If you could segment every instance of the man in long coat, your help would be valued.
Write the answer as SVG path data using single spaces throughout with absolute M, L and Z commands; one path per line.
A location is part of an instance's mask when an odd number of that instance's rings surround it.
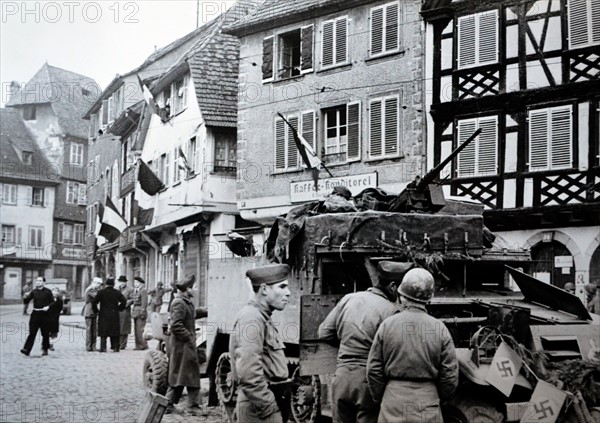
M 85 318 L 86 326 L 86 350 L 89 352 L 96 350 L 96 341 L 98 336 L 97 329 L 97 316 L 92 307 L 92 301 L 96 296 L 102 283 L 102 279 L 99 277 L 94 277 L 90 286 L 87 287 L 85 291 L 85 305 L 83 310 L 83 314 Z
M 203 308 L 196 308 L 192 302 L 192 290 L 195 280 L 195 276 L 190 276 L 175 285 L 180 293 L 174 297 L 170 313 L 170 335 L 168 343 L 169 367 L 168 374 L 168 388 L 166 396 L 169 402 L 166 412 L 171 414 L 174 410 L 174 404 L 178 403 L 185 387 L 188 394 L 188 412 L 194 416 L 201 412 L 200 397 L 200 370 L 196 346 L 195 320 L 207 316 L 207 310 Z
M 382 261 L 377 264 L 378 278 L 367 291 L 352 293 L 344 296 L 319 327 L 319 338 L 332 342 L 339 342 L 336 374 L 331 386 L 334 409 L 334 423 L 359 422 L 357 423 L 376 423 L 380 408 L 373 400 L 367 386 L 366 366 L 370 349 L 379 325 L 387 318 L 399 311 L 396 301 L 396 291 L 405 273 L 411 268 L 413 264 L 388 261 Z
M 109 337 L 111 342 L 111 349 L 115 352 L 119 352 L 119 341 L 120 331 L 119 312 L 125 308 L 126 300 L 119 290 L 114 289 L 115 282 L 113 278 L 106 279 L 106 287 L 100 290 L 92 301 L 92 307 L 94 312 L 98 314 L 98 334 L 100 337 L 100 352 L 106 352 L 106 338 Z M 98 311 L 98 304 L 100 308 Z
M 454 344 L 447 328 L 444 323 L 427 314 L 426 306 L 433 294 L 434 281 L 432 275 L 424 269 L 412 269 L 405 276 L 398 290 L 404 310 L 388 318 L 380 325 L 371 348 L 367 365 L 368 385 L 375 401 L 381 403 L 378 423 L 404 423 L 443 423 L 439 400 L 446 400 L 452 395 L 458 384 L 458 364 Z
M 273 311 L 284 309 L 289 301 L 290 293 L 288 285 L 289 266 L 282 264 L 276 264 L 249 269 L 245 274 L 250 280 L 256 296 L 236 315 L 233 332 L 230 338 L 229 350 L 232 361 L 232 371 L 235 381 L 239 387 L 236 407 L 239 421 L 247 423 L 263 422 L 276 423 L 286 422 L 290 408 L 290 397 L 284 386 L 289 386 L 289 374 L 283 339 L 271 319 Z
M 121 274 L 118 279 L 119 285 L 119 289 L 123 295 L 126 299 L 126 306 L 124 310 L 119 312 L 120 328 L 120 349 L 126 349 L 128 337 L 131 333 L 132 329 L 132 320 L 131 309 L 133 302 L 133 288 L 127 285 L 127 278 Z

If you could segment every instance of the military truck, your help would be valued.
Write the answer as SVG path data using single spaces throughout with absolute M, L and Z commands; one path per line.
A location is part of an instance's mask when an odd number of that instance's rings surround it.
M 323 202 L 310 203 L 298 207 L 276 221 L 270 231 L 266 252 L 269 261 L 288 263 L 292 270 L 290 277 L 291 300 L 284 311 L 273 313 L 273 319 L 284 339 L 293 386 L 291 415 L 295 422 L 314 422 L 331 415 L 329 384 L 336 365 L 337 348 L 318 340 L 317 328 L 341 297 L 348 293 L 365 290 L 376 282 L 375 263 L 382 259 L 414 263 L 431 271 L 436 279 L 435 295 L 428 308 L 430 313 L 446 323 L 457 346 L 461 370 L 461 387 L 445 410 L 446 421 L 456 422 L 499 422 L 505 419 L 507 402 L 528 401 L 532 388 L 531 383 L 521 374 L 510 398 L 502 398 L 484 379 L 498 342 L 497 332 L 511 337 L 534 352 L 544 351 L 554 360 L 596 357 L 588 346 L 598 327 L 577 297 L 527 276 L 530 259 L 528 251 L 513 250 L 496 239 L 483 225 L 482 206 L 464 202 L 447 200 L 435 179 L 441 169 L 467 145 L 467 141 L 431 172 L 413 182 L 399 195 L 388 195 L 380 190 L 367 190 L 354 199 L 362 211 L 349 213 L 321 213 Z M 234 409 L 237 388 L 232 377 L 228 345 L 234 317 L 253 294 L 249 282 L 244 280 L 245 270 L 258 264 L 256 259 L 241 258 L 209 262 L 212 276 L 208 283 L 207 372 L 211 382 L 210 405 L 221 403 L 232 421 L 236 419 Z

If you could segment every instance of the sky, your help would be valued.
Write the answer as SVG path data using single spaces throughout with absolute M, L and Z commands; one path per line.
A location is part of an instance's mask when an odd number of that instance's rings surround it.
M 110 0 L 86 1 L 67 0 L 63 1 L 14 1 L 0 0 L 1 15 L 0 26 L 0 81 L 2 85 L 0 103 L 3 107 L 7 100 L 11 81 L 26 83 L 45 63 L 91 77 L 104 89 L 116 74 L 124 74 L 138 66 L 155 50 L 196 29 L 197 9 L 200 25 L 211 20 L 230 6 L 232 1 L 163 0 L 123 1 Z

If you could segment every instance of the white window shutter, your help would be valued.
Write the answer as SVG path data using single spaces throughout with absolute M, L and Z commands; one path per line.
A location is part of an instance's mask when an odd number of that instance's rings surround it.
M 298 151 L 292 130 L 288 125 L 287 138 L 287 168 L 294 168 L 298 167 L 299 159 L 299 155 Z M 299 128 L 299 118 L 294 116 L 294 117 L 287 118 L 293 128 L 294 127 L 298 132 Z
M 343 18 L 336 20 L 335 39 L 335 50 L 336 52 L 335 63 L 342 63 L 346 62 L 347 58 L 347 27 L 348 23 L 347 18 Z
M 470 66 L 476 63 L 476 20 L 474 15 L 470 15 L 468 16 L 460 17 L 458 20 L 458 67 L 461 68 Z
M 63 222 L 59 222 L 58 227 L 57 242 L 59 243 L 63 243 L 64 239 L 63 230 L 64 232 L 64 224 Z
M 591 14 L 590 12 L 591 26 L 592 26 L 591 31 L 592 43 L 600 43 L 600 1 L 596 0 L 588 0 L 591 4 Z
M 26 205 L 32 205 L 33 192 L 33 188 L 30 186 L 28 186 L 26 192 Z
M 263 52 L 262 75 L 262 80 L 269 80 L 273 78 L 274 51 L 274 38 L 275 37 L 271 36 L 263 39 Z
M 87 201 L 87 195 L 86 191 L 87 189 L 86 185 L 82 184 L 79 184 L 78 189 L 78 199 L 77 203 L 80 205 L 86 205 Z
M 588 25 L 588 0 L 570 0 L 568 6 L 569 41 L 570 47 L 576 47 L 588 45 L 590 29 Z
M 548 115 L 547 110 L 536 110 L 529 113 L 529 170 L 544 170 L 549 167 L 548 152 L 549 145 L 548 144 Z
M 399 3 L 392 3 L 386 7 L 385 30 L 385 51 L 391 51 L 395 50 L 399 48 Z
M 385 125 L 384 132 L 384 155 L 397 155 L 399 152 L 399 132 L 398 128 L 399 122 L 399 101 L 397 97 L 394 97 L 385 99 L 384 124 Z
M 315 111 L 306 111 L 301 113 L 301 135 L 304 139 L 310 146 L 315 154 L 317 153 L 316 148 L 315 120 Z M 301 157 L 299 157 L 299 161 L 302 166 L 306 167 Z
M 381 7 L 371 9 L 371 50 L 370 54 L 373 55 L 381 54 L 383 51 L 384 35 L 384 9 Z
M 493 174 L 497 173 L 497 157 L 498 133 L 497 116 L 479 119 L 479 127 L 482 131 L 477 140 L 477 166 L 478 174 Z
M 173 154 L 172 160 L 173 168 L 173 182 L 175 183 L 179 181 L 180 177 L 179 159 L 178 147 L 175 147 L 172 154 Z
M 313 25 L 309 25 L 301 28 L 301 72 L 309 72 L 313 70 L 313 56 L 314 34 L 314 29 Z
M 46 188 L 45 188 L 43 190 L 43 207 L 48 207 L 49 201 L 49 195 L 50 189 Z
M 369 147 L 369 153 L 370 157 L 379 157 L 383 155 L 382 136 L 382 100 L 375 100 L 370 103 L 369 116 L 369 126 L 370 130 Z
M 278 118 L 275 123 L 275 170 L 286 169 L 286 143 L 285 141 L 286 125 L 284 121 Z
M 474 140 L 459 154 L 458 159 L 457 169 L 459 177 L 467 177 L 475 175 L 476 161 L 476 140 Z M 475 131 L 477 128 L 476 120 L 470 120 L 460 121 L 458 125 L 458 145 L 462 145 Z
M 359 160 L 361 156 L 361 127 L 360 102 L 354 102 L 347 105 L 347 160 L 350 161 Z
M 478 30 L 479 34 L 478 47 L 478 64 L 491 63 L 497 62 L 498 58 L 498 45 L 497 47 L 498 39 L 498 10 L 493 10 L 478 15 L 479 19 L 479 26 Z
M 561 107 L 550 110 L 551 124 L 551 132 L 552 136 L 550 141 L 551 159 L 551 168 L 556 169 L 572 167 L 572 143 L 571 139 L 572 129 L 572 115 L 570 107 Z
M 322 66 L 329 66 L 334 64 L 334 21 L 328 21 L 323 23 L 322 38 Z

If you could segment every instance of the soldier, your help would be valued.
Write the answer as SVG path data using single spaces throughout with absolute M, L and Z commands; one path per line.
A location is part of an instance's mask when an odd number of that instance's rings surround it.
M 132 321 L 131 311 L 131 307 L 133 302 L 133 288 L 127 285 L 127 278 L 121 274 L 118 279 L 120 292 L 122 293 L 126 300 L 126 305 L 125 309 L 119 312 L 120 336 L 120 349 L 126 349 L 127 345 L 128 338 L 131 333 Z
M 148 293 L 152 298 L 150 306 L 150 312 L 154 312 L 159 313 L 163 303 L 163 298 L 165 294 L 171 290 L 171 288 L 164 288 L 162 282 L 158 282 L 155 290 L 148 291 Z
M 289 393 L 285 388 L 289 383 L 287 361 L 284 351 L 283 339 L 273 324 L 271 317 L 274 310 L 283 310 L 289 301 L 290 292 L 288 285 L 289 266 L 280 264 L 252 268 L 245 273 L 250 280 L 255 294 L 253 298 L 236 316 L 230 340 L 229 349 L 232 361 L 232 371 L 235 381 L 239 387 L 237 401 L 237 414 L 239 421 L 247 423 L 258 422 L 266 422 L 277 423 L 286 422 L 289 414 Z
M 92 309 L 98 316 L 98 333 L 100 337 L 100 348 L 99 352 L 106 352 L 106 338 L 110 336 L 111 348 L 115 353 L 120 351 L 119 343 L 120 329 L 119 312 L 125 308 L 126 300 L 119 290 L 114 289 L 115 282 L 113 278 L 108 278 L 105 283 L 106 287 L 100 290 L 92 301 Z M 100 304 L 100 310 L 97 309 Z
M 145 285 L 145 280 L 137 275 L 134 279 L 134 283 L 133 300 L 131 316 L 132 316 L 134 322 L 135 350 L 144 350 L 148 349 L 147 343 L 143 336 L 143 332 L 146 324 L 148 301 L 148 294 Z
M 587 295 L 587 303 L 586 307 L 589 312 L 597 314 L 600 314 L 600 297 L 597 292 L 598 288 L 594 283 L 588 283 L 585 288 Z
M 339 342 L 336 376 L 332 384 L 332 397 L 334 408 L 334 422 L 344 423 L 349 422 L 377 422 L 380 407 L 373 400 L 366 384 L 366 366 L 369 353 L 376 332 L 383 320 L 399 311 L 396 302 L 396 290 L 405 273 L 411 268 L 413 264 L 382 261 L 378 263 L 378 281 L 366 291 L 349 294 L 342 298 L 319 327 L 319 338 L 332 342 Z
M 574 283 L 570 282 L 567 283 L 566 282 L 563 289 L 568 292 L 572 294 L 575 294 L 576 288 Z
M 33 346 L 38 330 L 41 330 L 42 336 L 42 356 L 48 355 L 48 351 L 50 347 L 49 334 L 49 322 L 48 311 L 50 307 L 54 302 L 53 294 L 51 290 L 45 287 L 45 278 L 40 276 L 36 278 L 36 288 L 25 295 L 24 301 L 27 305 L 33 299 L 33 308 L 29 322 L 29 333 L 24 346 L 20 352 L 28 357 Z
M 195 276 L 190 276 L 175 284 L 179 292 L 175 297 L 172 304 L 170 315 L 170 324 L 171 324 L 168 350 L 169 356 L 168 382 L 169 386 L 166 396 L 169 401 L 166 412 L 168 414 L 174 411 L 174 404 L 178 403 L 185 387 L 188 394 L 188 412 L 192 415 L 196 415 L 201 412 L 200 397 L 200 371 L 196 343 L 195 320 L 207 316 L 207 308 L 195 308 L 192 302 L 192 290 L 195 280 Z
M 83 314 L 85 318 L 86 326 L 86 350 L 89 352 L 96 350 L 97 328 L 97 314 L 93 311 L 92 302 L 99 290 L 102 280 L 100 277 L 94 277 L 91 284 L 85 291 L 85 305 L 83 310 Z
M 443 422 L 439 404 L 440 400 L 446 400 L 452 395 L 458 385 L 458 366 L 454 343 L 446 327 L 440 320 L 428 315 L 425 307 L 433 295 L 434 281 L 432 275 L 424 269 L 411 269 L 404 277 L 398 291 L 403 307 L 403 311 L 385 320 L 377 331 L 369 356 L 367 365 L 368 385 L 375 401 L 381 404 L 378 422 Z

